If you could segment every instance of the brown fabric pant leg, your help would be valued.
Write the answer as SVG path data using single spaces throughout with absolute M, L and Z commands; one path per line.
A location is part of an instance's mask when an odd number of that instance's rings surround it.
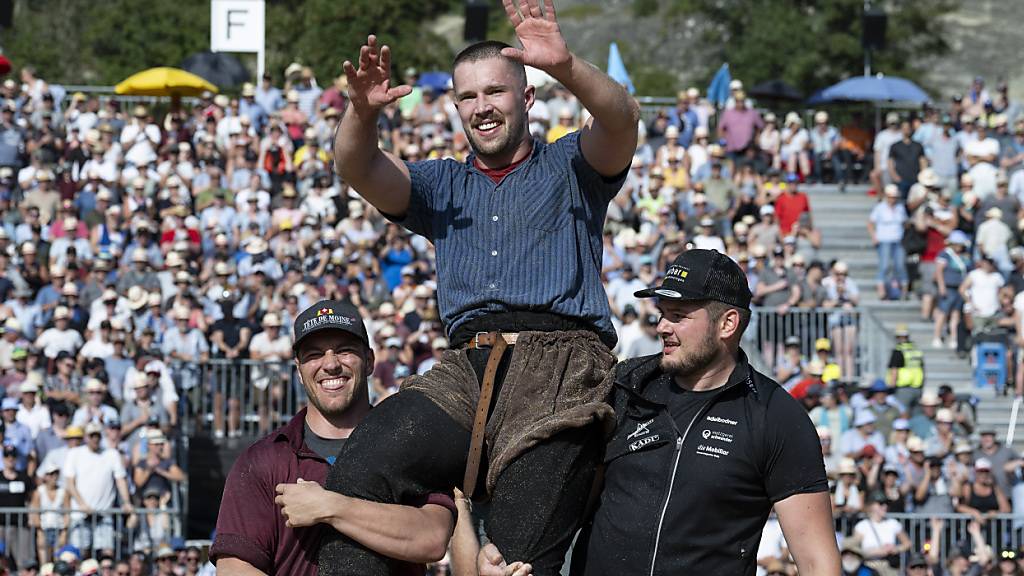
M 534 562 L 536 576 L 553 576 L 557 572 L 583 511 L 612 411 L 605 401 L 610 388 L 614 358 L 596 336 L 588 332 L 521 333 L 511 357 L 487 430 L 489 461 L 486 486 L 495 499 L 493 518 L 488 524 L 491 538 L 523 560 Z M 479 395 L 479 380 L 464 351 L 451 350 L 427 374 L 409 379 L 401 392 L 375 408 L 356 429 L 328 475 L 327 488 L 370 501 L 397 503 L 416 495 L 449 490 L 460 482 L 466 461 L 473 412 Z M 322 576 L 363 576 L 393 573 L 396 564 L 333 531 L 317 556 Z

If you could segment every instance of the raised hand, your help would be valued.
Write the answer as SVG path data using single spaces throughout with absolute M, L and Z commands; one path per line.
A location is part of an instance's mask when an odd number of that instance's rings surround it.
M 570 63 L 571 56 L 557 22 L 553 0 L 544 0 L 544 8 L 542 12 L 539 0 L 520 0 L 517 8 L 513 0 L 503 0 L 503 5 L 523 49 L 507 48 L 501 52 L 504 56 L 520 61 L 524 64 L 549 72 Z
M 366 45 L 361 46 L 358 64 L 358 70 L 348 59 L 342 64 L 349 83 L 348 95 L 352 104 L 357 112 L 376 112 L 385 106 L 412 92 L 412 87 L 405 85 L 390 87 L 390 74 L 391 58 L 390 49 L 386 44 L 378 49 L 376 36 L 369 34 Z

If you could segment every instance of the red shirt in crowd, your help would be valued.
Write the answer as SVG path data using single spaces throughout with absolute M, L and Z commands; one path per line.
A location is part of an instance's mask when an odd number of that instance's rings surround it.
M 805 212 L 810 212 L 810 208 L 808 198 L 806 194 L 795 190 L 795 188 L 788 187 L 787 191 L 779 196 L 775 201 L 775 212 L 781 235 L 786 236 L 791 235 L 793 226 L 798 220 L 801 214 Z
M 812 387 L 816 386 L 823 387 L 823 384 L 821 378 L 817 376 L 811 376 L 800 381 L 791 389 L 789 391 L 792 396 L 796 399 L 801 400 L 805 398 Z
M 216 534 L 210 553 L 212 562 L 221 557 L 235 557 L 268 574 L 279 576 L 315 576 L 318 572 L 316 559 L 324 531 L 334 529 L 325 524 L 299 528 L 288 528 L 276 502 L 275 486 L 280 483 L 295 483 L 299 477 L 324 485 L 330 465 L 306 445 L 303 439 L 306 411 L 305 407 L 284 426 L 250 446 L 236 461 L 227 479 L 217 521 Z M 447 495 L 431 495 L 415 505 L 435 504 L 443 506 L 456 513 L 454 501 Z M 405 563 L 400 573 L 404 576 L 424 575 L 424 565 Z
M 945 235 L 934 227 L 929 227 L 925 235 L 926 239 L 926 247 L 920 258 L 920 261 L 930 263 L 935 261 L 944 248 L 946 239 Z

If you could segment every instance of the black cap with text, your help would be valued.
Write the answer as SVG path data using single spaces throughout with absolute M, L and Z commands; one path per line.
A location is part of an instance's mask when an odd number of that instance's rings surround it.
M 639 298 L 656 297 L 669 300 L 715 300 L 743 309 L 749 309 L 752 296 L 744 273 L 731 258 L 715 250 L 691 249 L 678 256 L 668 267 L 660 285 L 635 292 L 635 296 Z
M 295 341 L 293 345 L 293 350 L 297 350 L 301 342 L 312 334 L 324 330 L 341 330 L 356 335 L 365 345 L 370 346 L 367 331 L 358 309 L 350 303 L 337 300 L 322 300 L 311 306 L 298 315 L 294 323 Z

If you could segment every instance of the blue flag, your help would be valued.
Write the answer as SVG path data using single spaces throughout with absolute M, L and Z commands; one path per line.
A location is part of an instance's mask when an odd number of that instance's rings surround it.
M 708 89 L 707 96 L 709 101 L 719 106 L 724 106 L 730 95 L 729 85 L 731 81 L 731 76 L 728 63 L 724 63 L 716 73 Z
M 626 87 L 630 94 L 634 94 L 635 88 L 625 67 L 616 43 L 610 43 L 607 71 L 608 75 L 617 82 Z

